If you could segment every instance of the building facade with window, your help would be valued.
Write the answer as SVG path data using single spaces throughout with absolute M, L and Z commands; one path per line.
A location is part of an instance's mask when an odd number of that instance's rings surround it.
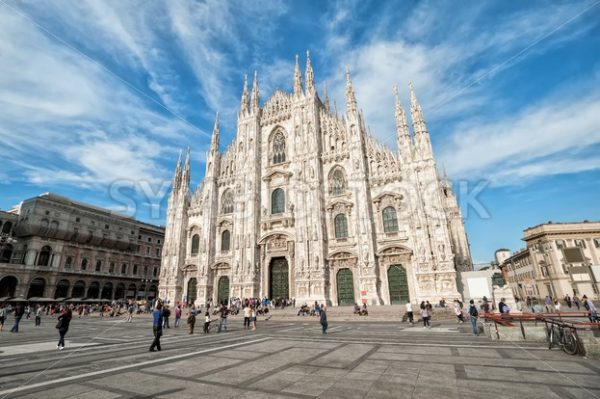
M 15 209 L 8 213 L 0 212 L 0 231 L 10 223 L 10 240 L 5 240 L 2 245 L 0 265 L 0 297 L 48 298 L 129 299 L 153 299 L 157 293 L 161 254 L 164 238 L 164 228 L 144 223 L 116 213 L 53 194 L 47 193 L 24 201 Z M 12 215 L 8 221 L 1 215 Z
M 561 298 L 568 294 L 572 296 L 576 294 L 580 296 L 584 294 L 593 299 L 600 299 L 600 222 L 580 222 L 578 223 L 547 223 L 532 227 L 525 230 L 523 239 L 526 243 L 527 247 L 516 252 L 502 262 L 500 266 L 515 295 L 519 297 L 542 297 L 549 296 Z
M 232 297 L 296 298 L 296 303 L 319 301 L 335 305 L 361 303 L 384 304 L 458 298 L 457 271 L 471 270 L 472 264 L 461 213 L 447 178 L 439 175 L 421 108 L 411 87 L 410 93 L 413 134 L 409 130 L 404 111 L 396 93 L 395 111 L 399 152 L 395 152 L 381 145 L 368 133 L 356 100 L 349 72 L 346 76 L 346 112 L 342 115 L 332 108 L 326 92 L 320 97 L 316 90 L 312 68 L 308 57 L 303 81 L 298 63 L 293 73 L 293 92 L 276 91 L 261 107 L 256 74 L 250 92 L 245 81 L 238 116 L 237 135 L 225 151 L 220 152 L 218 117 L 215 123 L 203 182 L 191 191 L 189 150 L 185 163 L 178 161 L 168 208 L 165 244 L 162 261 L 159 295 L 167 300 L 203 303 L 224 301 Z

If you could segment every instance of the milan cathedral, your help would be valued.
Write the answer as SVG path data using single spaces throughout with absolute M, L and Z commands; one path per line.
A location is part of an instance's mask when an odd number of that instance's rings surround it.
M 195 191 L 191 192 L 189 150 L 184 165 L 180 154 L 169 202 L 160 276 L 159 296 L 172 302 L 182 301 L 199 305 L 226 301 L 233 297 L 293 298 L 299 303 L 319 301 L 333 305 L 350 305 L 355 303 L 386 304 L 459 299 L 458 274 L 473 269 L 461 212 L 447 177 L 438 173 L 430 139 L 421 107 L 410 84 L 411 133 L 396 89 L 395 114 L 398 152 L 381 145 L 367 132 L 363 115 L 358 106 L 349 71 L 346 71 L 346 110 L 342 116 L 332 107 L 325 89 L 322 100 L 317 92 L 310 58 L 307 54 L 304 80 L 296 59 L 292 93 L 277 91 L 261 106 L 258 78 L 255 72 L 251 92 L 245 79 L 238 116 L 237 135 L 225 151 L 219 151 L 219 123 L 217 115 L 207 156 L 205 178 Z

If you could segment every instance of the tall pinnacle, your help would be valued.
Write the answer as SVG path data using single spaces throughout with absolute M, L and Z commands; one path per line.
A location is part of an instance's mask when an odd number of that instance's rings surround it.
M 242 113 L 248 111 L 249 105 L 249 96 L 248 89 L 247 76 L 246 73 L 244 76 L 244 80 L 243 91 L 241 99 L 241 104 L 240 108 Z
M 300 70 L 299 62 L 299 58 L 297 54 L 296 56 L 296 61 L 294 74 L 294 78 L 293 93 L 295 97 L 299 97 L 303 95 L 302 86 L 302 78 Z
M 187 191 L 189 187 L 190 179 L 190 147 L 188 147 L 187 150 L 185 165 L 182 177 L 182 182 L 181 187 L 184 192 L 188 192 Z
M 411 117 L 413 122 L 413 126 L 415 135 L 424 131 L 426 132 L 426 128 L 424 119 L 421 107 L 417 100 L 412 82 L 410 82 L 409 85 L 410 90 L 411 112 Z
M 219 146 L 219 116 L 218 112 L 216 112 L 215 119 L 212 136 L 211 143 L 211 153 L 215 153 L 218 152 Z
M 258 78 L 256 70 L 254 73 L 254 77 L 252 90 L 251 105 L 251 111 L 256 112 L 259 110 L 259 95 Z
M 398 87 L 394 85 L 395 103 L 395 113 L 396 121 L 397 137 L 397 141 L 398 149 L 400 153 L 400 157 L 403 161 L 407 161 L 411 159 L 412 152 L 411 147 L 411 140 L 405 113 L 399 98 Z
M 181 165 L 182 157 L 182 152 L 180 149 L 179 154 L 176 170 L 173 179 L 173 185 L 172 190 L 173 192 L 178 191 L 181 184 L 182 174 L 182 169 Z
M 328 94 L 328 90 L 327 83 L 325 83 L 324 88 L 324 105 L 327 112 L 331 111 L 330 110 L 330 100 Z
M 308 52 L 308 49 L 306 53 L 307 54 L 306 69 L 305 74 L 306 88 L 306 92 L 307 96 L 310 95 L 314 95 L 316 92 L 314 80 L 314 75 L 311 63 L 309 50 Z
M 418 153 L 417 155 L 422 159 L 429 159 L 433 158 L 433 153 L 430 139 L 425 122 L 420 104 L 418 103 L 412 83 L 409 82 L 411 106 L 411 116 L 413 125 L 415 148 Z
M 352 81 L 351 81 L 349 68 L 350 67 L 346 66 L 346 104 L 347 112 L 355 112 L 357 109 L 357 103 L 356 99 L 352 85 Z

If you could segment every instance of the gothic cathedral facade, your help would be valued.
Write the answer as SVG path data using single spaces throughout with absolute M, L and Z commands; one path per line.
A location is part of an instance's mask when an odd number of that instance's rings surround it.
M 457 285 L 459 272 L 473 269 L 461 212 L 447 178 L 439 175 L 422 111 L 411 84 L 410 94 L 413 134 L 410 130 L 396 89 L 395 111 L 398 153 L 379 144 L 367 133 L 362 113 L 358 107 L 350 76 L 346 70 L 346 112 L 341 117 L 330 105 L 326 91 L 321 101 L 315 87 L 313 70 L 308 56 L 304 80 L 296 61 L 292 93 L 277 91 L 261 107 L 256 72 L 250 93 L 245 80 L 238 118 L 236 137 L 225 151 L 220 152 L 218 115 L 215 123 L 203 182 L 191 193 L 189 150 L 184 166 L 179 158 L 168 205 L 166 233 L 160 275 L 159 296 L 171 302 L 218 303 L 236 297 L 294 298 L 299 303 L 318 301 L 332 305 L 351 305 L 355 303 L 388 304 L 461 298 Z

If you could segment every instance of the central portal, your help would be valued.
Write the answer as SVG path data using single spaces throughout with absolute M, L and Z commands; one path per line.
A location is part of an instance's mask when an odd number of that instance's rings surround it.
M 278 257 L 271 260 L 269 277 L 270 283 L 269 289 L 270 299 L 285 299 L 289 298 L 289 268 L 287 260 L 285 257 Z

